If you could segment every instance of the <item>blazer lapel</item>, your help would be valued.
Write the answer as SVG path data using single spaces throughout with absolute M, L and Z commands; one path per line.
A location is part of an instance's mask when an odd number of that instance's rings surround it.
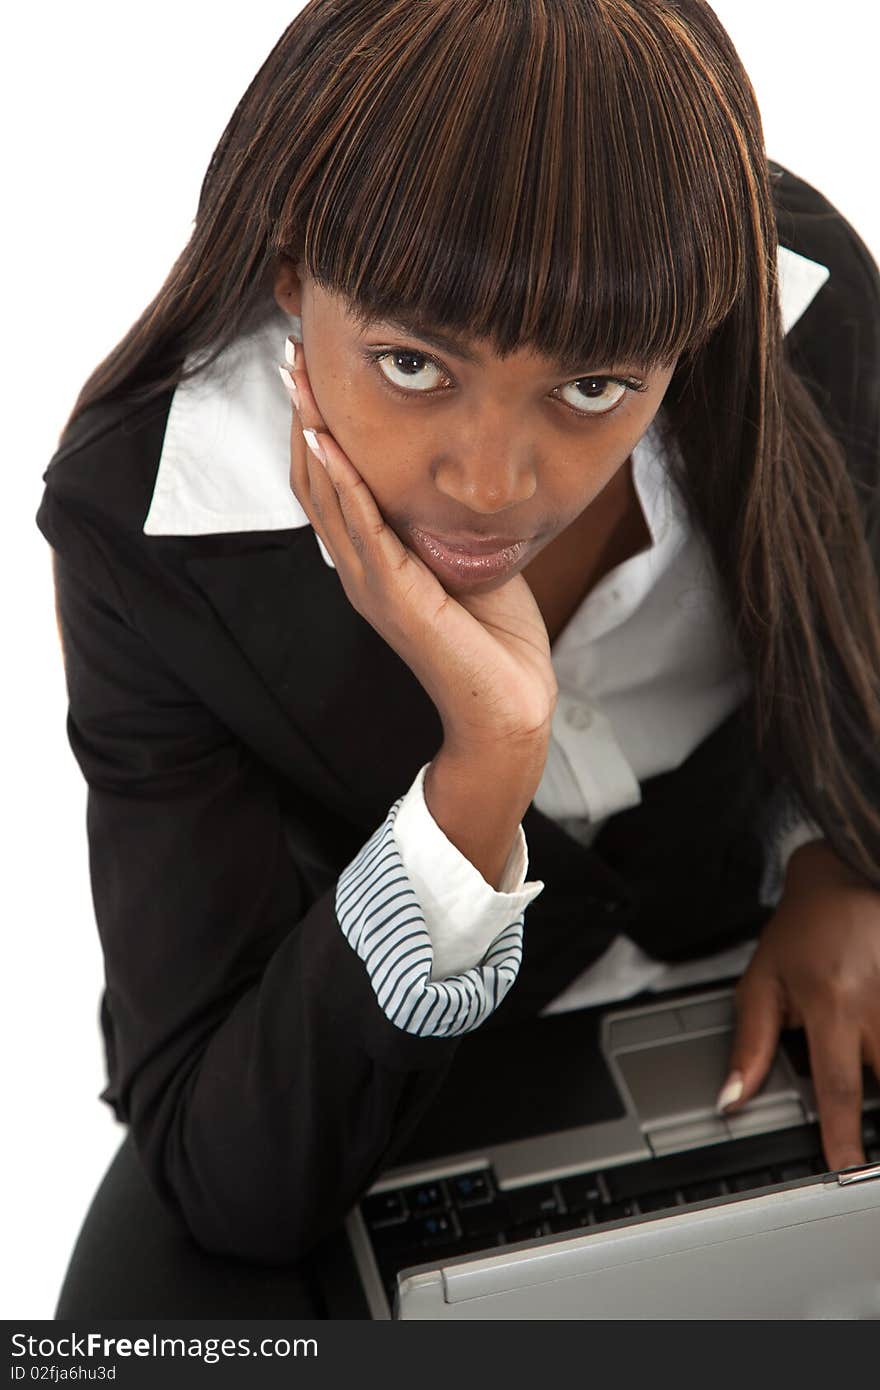
M 251 699 L 247 737 L 273 765 L 286 767 L 284 725 L 288 728 L 290 754 L 296 756 L 304 739 L 350 819 L 370 831 L 382 820 L 390 804 L 408 788 L 421 765 L 432 758 L 442 742 L 442 727 L 436 709 L 409 668 L 351 605 L 336 571 L 323 563 L 311 532 L 280 533 L 272 541 L 232 552 L 190 556 L 183 562 L 190 579 L 210 605 L 276 711 L 271 728 L 254 718 Z

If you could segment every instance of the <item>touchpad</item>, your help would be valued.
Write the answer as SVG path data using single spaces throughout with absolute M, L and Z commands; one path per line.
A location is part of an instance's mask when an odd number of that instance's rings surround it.
M 729 990 L 714 994 L 670 1000 L 607 1015 L 604 1021 L 603 1048 L 625 1101 L 656 1153 L 716 1141 L 803 1121 L 804 1115 L 798 1083 L 782 1050 L 778 1052 L 759 1092 L 738 1113 L 719 1116 L 716 1112 L 717 1097 L 729 1071 L 735 1021 L 734 1000 Z
M 725 1030 L 697 1037 L 678 1039 L 616 1054 L 617 1065 L 644 1127 L 697 1120 L 714 1113 L 717 1097 L 728 1071 L 732 1031 Z M 795 1095 L 783 1061 L 777 1056 L 761 1093 L 763 1099 L 782 1099 Z

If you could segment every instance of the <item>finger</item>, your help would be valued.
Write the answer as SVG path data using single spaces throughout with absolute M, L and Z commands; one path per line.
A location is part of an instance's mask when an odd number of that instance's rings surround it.
M 875 1027 L 875 1031 L 863 1038 L 863 1064 L 872 1072 L 875 1079 L 880 1083 L 880 1032 Z M 866 1162 L 880 1162 L 880 1149 L 876 1145 L 876 1123 L 872 1122 L 869 1129 L 869 1136 L 872 1132 L 875 1137 L 867 1137 Z M 866 1137 L 863 1131 L 863 1142 Z M 863 1112 L 863 1123 L 865 1117 Z
M 876 1077 L 880 1082 L 880 1034 L 876 1031 L 863 1036 L 863 1062 L 870 1067 Z
M 805 1016 L 805 1028 L 808 1041 L 811 1071 L 826 1161 L 832 1170 L 862 1164 L 864 1160 L 861 1131 L 862 1089 L 861 1040 L 859 1030 L 844 1016 L 824 1011 Z
M 306 371 L 303 367 L 296 370 L 296 380 L 300 401 L 304 440 L 307 450 L 314 446 L 323 456 L 322 462 L 334 490 L 344 533 L 359 557 L 375 573 L 396 575 L 409 566 L 428 577 L 430 572 L 404 544 L 382 514 L 368 486 L 337 441 L 326 429 L 312 397 Z M 335 507 L 327 510 L 327 527 L 339 545 L 345 544 L 341 527 L 338 535 L 333 534 Z M 317 496 L 323 503 L 324 495 L 318 487 Z
M 304 431 L 326 431 L 326 426 L 312 394 L 305 364 L 303 345 L 290 334 L 285 343 L 285 363 L 279 365 L 279 372 L 290 397 L 294 413 L 291 441 L 291 485 L 299 500 L 304 503 L 304 496 L 307 485 L 315 501 L 316 513 L 320 508 L 322 499 L 329 500 L 330 494 L 323 488 L 320 471 L 312 471 L 315 453 L 307 448 Z
M 319 431 L 326 431 L 326 425 L 312 394 L 306 365 L 303 345 L 289 336 L 285 345 L 286 363 L 281 369 L 287 372 L 295 393 L 294 404 L 304 428 L 309 428 Z
M 783 1011 L 778 986 L 770 975 L 746 970 L 736 994 L 737 1018 L 734 1041 L 731 1049 L 728 1074 L 719 1094 L 716 1107 L 719 1113 L 739 1108 L 758 1091 L 774 1058 L 782 1025 Z
M 313 462 L 317 461 L 330 479 L 331 484 L 336 488 L 335 470 L 331 473 L 327 468 L 327 450 L 324 446 L 324 437 L 330 434 L 312 393 L 304 358 L 304 347 L 289 336 L 285 346 L 287 364 L 279 368 L 290 392 L 301 437 L 297 439 L 297 454 L 302 456 L 303 462 L 300 476 L 310 478 L 314 497 L 320 506 L 320 498 L 330 501 L 330 493 L 322 486 L 320 469 L 312 472 Z M 305 444 L 305 452 L 300 448 L 300 444 Z
M 310 489 L 307 454 L 302 435 L 301 402 L 299 394 L 290 366 L 284 363 L 278 363 L 279 375 L 287 393 L 292 409 L 290 441 L 290 486 L 297 500 L 312 520 L 309 508 L 309 497 Z
M 292 381 L 289 365 L 279 363 L 279 372 L 287 390 L 293 408 L 290 441 L 290 486 L 313 528 L 325 546 L 336 568 L 342 572 L 344 563 L 351 563 L 354 557 L 348 553 L 346 526 L 332 481 L 323 465 L 308 447 L 304 435 L 302 416 L 302 394 Z M 345 562 L 340 559 L 340 551 L 345 555 Z

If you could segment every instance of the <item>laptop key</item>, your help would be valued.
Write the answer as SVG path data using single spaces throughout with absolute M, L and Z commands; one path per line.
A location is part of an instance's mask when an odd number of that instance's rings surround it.
M 552 1183 L 542 1183 L 537 1185 L 505 1191 L 503 1198 L 510 1214 L 510 1221 L 516 1224 L 534 1219 L 539 1219 L 558 1213 L 561 1209 L 559 1198 Z
M 590 1209 L 603 1203 L 603 1197 L 595 1174 L 584 1174 L 560 1180 L 557 1185 L 561 1193 L 568 1211 L 572 1213 Z
M 639 1197 L 638 1202 L 642 1213 L 668 1210 L 679 1205 L 676 1191 L 666 1191 Z
M 459 1236 L 460 1230 L 454 1212 L 438 1212 L 414 1221 L 409 1228 L 414 1241 L 426 1245 L 441 1242 L 446 1242 Z
M 550 1233 L 550 1227 L 547 1220 L 535 1220 L 519 1223 L 509 1228 L 505 1232 L 507 1243 L 511 1244 L 526 1240 L 542 1237 Z
M 371 1195 L 363 1199 L 360 1204 L 361 1212 L 368 1227 L 372 1229 L 386 1225 L 403 1222 L 408 1219 L 409 1212 L 402 1194 L 398 1189 Z
M 495 1194 L 487 1171 L 479 1170 L 466 1174 L 460 1174 L 447 1180 L 450 1194 L 455 1204 L 460 1207 L 491 1202 Z
M 415 1252 L 427 1242 L 458 1238 L 459 1232 L 453 1213 L 439 1213 L 432 1216 L 409 1222 L 386 1226 L 370 1230 L 370 1239 L 378 1262 L 394 1264 L 404 1254 Z
M 510 1222 L 510 1215 L 503 1202 L 492 1202 L 463 1208 L 457 1213 L 463 1235 L 469 1238 L 483 1236 L 490 1240 Z
M 591 1225 L 591 1219 L 593 1208 L 585 1208 L 577 1213 L 562 1213 L 546 1218 L 551 1233 L 559 1233 L 567 1231 L 578 1231 Z
M 448 1204 L 445 1186 L 442 1180 L 438 1180 L 401 1189 L 402 1194 L 407 1202 L 413 1215 L 419 1215 L 444 1210 Z
M 633 1201 L 615 1202 L 596 1209 L 594 1215 L 597 1223 L 601 1223 L 628 1218 L 638 1214 L 638 1205 Z

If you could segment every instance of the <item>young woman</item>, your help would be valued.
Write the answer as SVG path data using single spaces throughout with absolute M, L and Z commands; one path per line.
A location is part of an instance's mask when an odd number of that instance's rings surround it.
M 70 705 L 69 740 L 87 782 L 91 881 L 107 971 L 101 1014 L 109 1072 L 103 1098 L 125 1124 L 154 1191 L 205 1252 L 273 1264 L 304 1260 L 395 1156 L 439 1093 L 454 1055 L 474 1030 L 691 979 L 741 975 L 738 1034 L 719 1105 L 743 1105 L 762 1083 L 784 1025 L 806 1029 L 829 1165 L 861 1161 L 862 1062 L 880 1071 L 880 604 L 878 600 L 878 272 L 854 231 L 816 191 L 767 161 L 753 92 L 729 40 L 704 0 L 404 0 L 312 0 L 290 25 L 240 101 L 209 165 L 191 239 L 155 300 L 83 388 L 48 471 L 37 523 L 52 546 Z

